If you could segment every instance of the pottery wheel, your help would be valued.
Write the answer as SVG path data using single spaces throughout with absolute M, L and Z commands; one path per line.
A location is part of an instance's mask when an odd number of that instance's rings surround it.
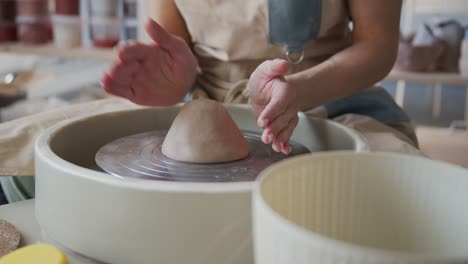
M 153 131 L 137 134 L 118 139 L 107 144 L 98 150 L 95 158 L 98 166 L 103 170 L 115 176 L 124 178 L 129 177 L 156 180 L 181 181 L 202 182 L 222 182 L 245 181 L 253 181 L 260 172 L 271 164 L 289 157 L 311 152 L 306 148 L 297 142 L 290 141 L 292 152 L 287 156 L 283 154 L 274 152 L 269 145 L 264 144 L 261 140 L 261 134 L 256 132 L 248 131 L 241 131 L 249 144 L 250 152 L 249 156 L 244 159 L 232 162 L 209 164 L 200 164 L 181 162 L 171 159 L 162 154 L 161 147 L 165 137 L 167 130 L 157 130 Z

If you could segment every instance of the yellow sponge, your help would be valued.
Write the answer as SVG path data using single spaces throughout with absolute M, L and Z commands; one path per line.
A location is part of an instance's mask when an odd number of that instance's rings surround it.
M 35 244 L 33 245 L 27 246 L 16 250 L 1 258 L 0 259 L 0 264 L 68 264 L 67 258 L 62 251 L 55 247 L 47 244 Z

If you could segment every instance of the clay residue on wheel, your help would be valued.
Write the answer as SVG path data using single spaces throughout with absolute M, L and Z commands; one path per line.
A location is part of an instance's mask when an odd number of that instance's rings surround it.
M 6 221 L 2 220 L 0 220 L 0 258 L 5 255 L 19 247 L 21 236 L 20 232 L 16 229 L 16 227 Z

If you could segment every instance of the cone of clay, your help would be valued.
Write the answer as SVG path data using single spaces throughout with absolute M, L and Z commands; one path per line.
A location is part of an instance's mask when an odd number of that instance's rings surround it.
M 239 129 L 225 108 L 220 104 L 215 101 L 206 99 L 196 99 L 184 105 L 175 119 L 162 145 L 162 153 L 172 159 L 179 161 L 195 163 L 216 163 L 233 161 L 245 158 L 249 153 L 249 146 Z

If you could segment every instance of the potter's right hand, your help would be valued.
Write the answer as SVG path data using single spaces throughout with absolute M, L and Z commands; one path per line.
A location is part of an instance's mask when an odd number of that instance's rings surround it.
M 190 87 L 192 86 L 195 80 L 197 72 L 197 60 L 184 40 L 167 32 L 158 24 L 154 21 L 150 19 L 145 26 L 146 31 L 154 42 L 150 44 L 135 43 L 130 43 L 120 48 L 118 55 L 118 59 L 104 75 L 102 79 L 101 84 L 106 91 L 111 94 L 126 98 L 137 104 L 153 106 L 166 106 L 175 104 L 181 101 Z

